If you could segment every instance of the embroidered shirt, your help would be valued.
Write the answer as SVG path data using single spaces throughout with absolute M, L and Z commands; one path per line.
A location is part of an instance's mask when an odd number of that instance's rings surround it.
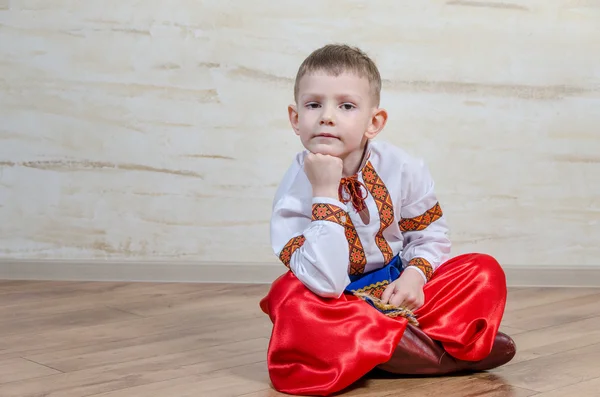
M 434 182 L 424 162 L 409 155 L 401 149 L 383 141 L 370 141 L 367 146 L 363 161 L 357 174 L 341 180 L 338 199 L 323 197 L 313 197 L 311 184 L 304 171 L 304 160 L 307 150 L 297 154 L 294 161 L 285 174 L 274 198 L 271 222 L 271 241 L 274 252 L 287 267 L 313 292 L 324 297 L 339 297 L 350 282 L 350 276 L 357 276 L 383 267 L 399 254 L 403 268 L 412 267 L 428 281 L 437 267 L 449 259 L 451 244 L 447 235 L 448 230 L 446 220 L 434 191 Z

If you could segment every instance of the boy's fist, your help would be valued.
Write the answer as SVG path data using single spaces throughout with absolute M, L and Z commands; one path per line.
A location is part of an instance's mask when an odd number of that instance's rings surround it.
M 423 293 L 424 280 L 417 270 L 411 269 L 409 267 L 403 271 L 399 278 L 387 286 L 383 293 L 381 298 L 382 302 L 395 306 L 403 307 L 408 309 L 414 311 L 421 307 L 424 303 L 424 291 Z
M 340 181 L 342 177 L 343 165 L 343 161 L 339 158 L 333 156 L 320 154 L 308 153 L 304 162 L 304 170 L 312 186 L 313 192 L 313 196 L 318 197 L 329 197 L 338 200 L 338 189 Z

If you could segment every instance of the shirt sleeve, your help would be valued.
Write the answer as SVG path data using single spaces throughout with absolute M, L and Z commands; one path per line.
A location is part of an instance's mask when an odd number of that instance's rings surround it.
M 346 204 L 334 199 L 325 197 L 312 197 L 312 189 L 301 167 L 298 163 L 295 171 L 291 170 L 287 173 L 274 201 L 271 223 L 271 242 L 273 251 L 280 259 L 309 290 L 322 297 L 340 297 L 350 282 L 348 274 L 349 256 L 349 248 L 345 233 L 345 225 L 348 217 Z
M 412 163 L 407 165 L 403 179 L 403 191 L 399 225 L 404 237 L 404 246 L 401 256 L 404 268 L 411 268 L 419 271 L 424 278 L 426 282 L 430 280 L 435 270 L 442 264 L 450 258 L 451 243 L 448 237 L 448 229 L 446 219 L 435 193 L 434 182 L 428 169 L 422 160 L 416 160 Z

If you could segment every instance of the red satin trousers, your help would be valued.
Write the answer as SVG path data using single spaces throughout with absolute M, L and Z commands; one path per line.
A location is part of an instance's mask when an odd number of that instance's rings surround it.
M 407 319 L 387 317 L 357 297 L 346 293 L 336 299 L 319 297 L 306 288 L 290 271 L 273 282 L 266 297 L 261 300 L 260 307 L 271 319 L 273 326 L 267 357 L 269 375 L 274 388 L 281 392 L 299 395 L 328 395 L 346 388 L 377 366 L 389 360 L 402 336 L 407 323 Z M 489 354 L 503 315 L 506 301 L 506 281 L 504 271 L 493 257 L 481 254 L 468 254 L 455 257 L 439 267 L 424 288 L 425 304 L 415 312 L 422 330 L 433 339 L 441 342 L 447 352 L 458 359 L 476 361 L 481 360 Z

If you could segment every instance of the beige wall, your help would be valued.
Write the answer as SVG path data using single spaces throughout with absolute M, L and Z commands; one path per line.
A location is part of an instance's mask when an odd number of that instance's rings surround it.
M 377 60 L 385 80 L 383 103 L 392 116 L 382 137 L 427 160 L 437 182 L 438 192 L 451 225 L 456 254 L 469 251 L 492 253 L 505 265 L 600 265 L 600 1 L 516 0 L 511 2 L 461 1 L 200 1 L 0 0 L 0 258 L 45 259 L 165 259 L 216 262 L 276 262 L 269 245 L 270 202 L 280 178 L 300 145 L 288 126 L 286 111 L 297 66 L 311 50 L 329 41 L 358 44 Z

